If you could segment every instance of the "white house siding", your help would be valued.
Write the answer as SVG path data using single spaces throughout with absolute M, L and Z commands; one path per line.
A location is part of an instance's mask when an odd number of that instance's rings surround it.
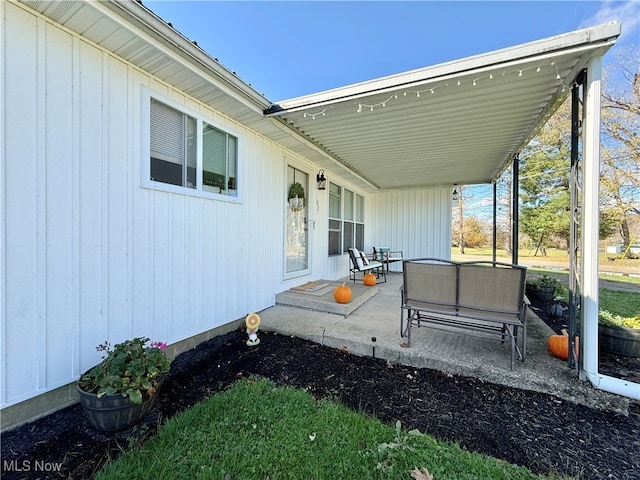
M 5 63 L 2 80 L 5 101 L 2 134 L 3 196 L 2 322 L 0 391 L 3 408 L 70 382 L 101 358 L 94 346 L 108 339 L 114 343 L 133 336 L 145 336 L 172 343 L 216 327 L 272 305 L 276 292 L 289 287 L 282 281 L 282 207 L 284 192 L 284 156 L 280 146 L 157 82 L 121 60 L 17 6 L 5 3 L 2 35 Z M 240 204 L 141 188 L 143 87 L 172 99 L 240 133 L 243 148 Z
M 107 340 L 113 343 L 138 335 L 173 343 L 223 325 L 274 304 L 275 293 L 316 278 L 338 279 L 348 274 L 347 256 L 327 257 L 328 192 L 316 191 L 313 181 L 317 167 L 255 132 L 157 81 L 124 61 L 14 4 L 2 2 L 5 21 L 0 26 L 4 67 L 0 82 L 3 101 L 0 231 L 2 235 L 0 290 L 0 397 L 2 409 L 74 382 L 82 372 L 101 359 L 94 346 Z M 240 179 L 241 202 L 216 200 L 142 188 L 141 165 L 146 160 L 143 108 L 147 92 L 161 95 L 239 133 L 241 138 Z M 382 244 L 405 250 L 405 256 L 448 256 L 449 237 L 439 235 L 450 230 L 450 190 L 442 188 L 366 194 L 327 171 L 330 180 L 365 196 L 365 240 L 367 247 Z M 293 161 L 310 174 L 309 202 L 311 275 L 283 281 L 283 259 L 286 164 Z
M 434 187 L 425 189 L 395 190 L 380 192 L 367 196 L 366 207 L 368 223 L 365 228 L 369 228 L 370 235 L 366 235 L 367 246 L 386 247 L 403 252 L 404 258 L 432 257 L 449 259 L 451 254 L 451 187 Z M 398 269 L 400 265 L 394 264 L 391 269 Z

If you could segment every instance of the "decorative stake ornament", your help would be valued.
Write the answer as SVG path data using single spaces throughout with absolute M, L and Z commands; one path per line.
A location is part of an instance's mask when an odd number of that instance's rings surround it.
M 246 326 L 246 331 L 249 337 L 246 343 L 249 346 L 254 346 L 259 344 L 260 340 L 257 335 L 257 331 L 259 330 L 260 319 L 259 314 L 253 313 L 246 316 L 245 322 Z

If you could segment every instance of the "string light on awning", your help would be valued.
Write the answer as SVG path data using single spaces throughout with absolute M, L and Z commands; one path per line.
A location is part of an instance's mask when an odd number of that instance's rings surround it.
M 523 68 L 517 68 L 513 70 L 503 70 L 499 75 L 503 77 L 513 74 L 523 78 L 527 76 L 527 72 L 532 71 L 539 73 L 543 70 L 544 64 L 539 64 L 534 66 Z M 432 94 L 439 88 L 448 87 L 452 85 L 448 82 L 444 82 L 438 85 L 420 90 L 408 90 L 403 92 L 402 96 L 406 97 L 410 94 L 415 94 L 416 98 L 421 98 L 421 94 L 428 92 Z M 397 93 L 383 101 L 373 104 L 358 102 L 357 113 L 361 113 L 363 110 L 367 109 L 372 112 L 376 108 L 381 106 L 385 107 L 390 100 L 399 98 Z M 483 80 L 492 80 L 496 77 L 494 72 L 488 72 L 487 74 L 475 78 L 470 82 L 472 86 L 476 86 Z M 559 74 L 557 64 L 552 60 L 549 65 L 554 67 L 556 72 L 556 80 L 562 79 Z M 458 79 L 455 83 L 456 86 L 462 86 L 466 81 Z M 562 85 L 564 91 L 564 85 Z
M 410 89 L 390 95 L 389 97 L 376 103 L 371 103 L 357 102 L 357 107 L 356 112 L 361 113 L 366 110 L 372 112 L 377 108 L 382 107 L 386 107 L 389 102 L 398 98 L 398 96 L 407 97 L 415 94 L 415 98 L 422 98 L 424 93 L 435 94 L 436 90 L 453 86 L 461 86 L 470 84 L 474 87 L 484 83 L 489 80 L 493 80 L 496 76 L 506 77 L 513 75 L 523 79 L 528 76 L 528 72 L 533 71 L 538 74 L 544 69 L 546 64 L 539 64 L 528 67 L 498 70 L 486 73 L 470 80 L 460 79 L 455 79 L 455 84 L 449 81 L 442 81 L 441 83 L 421 89 Z M 323 110 L 315 113 L 303 113 L 304 118 L 310 117 L 311 119 L 315 120 L 317 116 L 325 116 L 327 108 Z M 561 80 L 557 64 L 554 60 L 547 65 L 555 69 L 555 76 L 556 80 Z M 562 84 L 563 92 L 566 85 Z
M 397 99 L 397 94 L 393 94 L 395 95 L 392 95 L 388 98 L 387 99 L 375 104 L 367 104 L 359 103 L 358 106 L 357 113 L 361 113 L 363 108 L 367 108 L 371 110 L 372 112 L 374 108 L 382 106 L 382 107 L 386 107 L 386 103 L 393 99 Z M 406 96 L 406 92 L 404 92 L 405 97 Z
M 308 117 L 312 118 L 312 120 L 315 120 L 316 116 L 325 116 L 326 109 L 323 109 L 322 111 L 314 113 L 304 113 L 303 118 L 307 118 Z

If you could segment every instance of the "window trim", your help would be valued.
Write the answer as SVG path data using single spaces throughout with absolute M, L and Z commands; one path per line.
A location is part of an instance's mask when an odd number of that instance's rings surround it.
M 327 253 L 328 257 L 336 257 L 346 254 L 344 238 L 345 234 L 345 224 L 348 223 L 352 225 L 352 234 L 353 246 L 357 246 L 357 235 L 358 225 L 362 225 L 363 230 L 366 224 L 364 217 L 364 203 L 365 197 L 353 189 L 344 186 L 336 182 L 328 182 L 340 188 L 340 218 L 330 216 L 330 207 L 328 217 L 328 226 L 332 220 L 340 222 L 339 236 L 340 240 L 340 253 L 329 253 L 330 244 L 328 236 L 330 232 L 337 232 L 338 230 L 328 228 L 327 235 L 327 240 L 328 244 Z M 353 196 L 352 200 L 353 218 L 349 220 L 345 218 L 345 204 L 346 192 L 350 192 Z M 358 198 L 362 199 L 362 210 L 363 219 L 358 221 Z M 329 186 L 328 191 L 331 196 L 331 187 Z M 364 232 L 363 234 L 363 243 L 364 241 Z
M 212 117 L 204 115 L 200 112 L 193 109 L 164 95 L 143 86 L 141 115 L 142 131 L 141 143 L 142 147 L 141 162 L 141 187 L 153 190 L 224 201 L 234 203 L 242 203 L 243 193 L 245 181 L 243 175 L 244 139 L 239 130 L 221 123 Z M 151 127 L 150 123 L 151 98 L 195 119 L 198 133 L 197 162 L 196 171 L 197 187 L 193 188 L 151 180 L 150 176 L 151 170 Z M 202 150 L 202 128 L 205 123 L 237 139 L 236 151 L 237 159 L 236 173 L 237 195 L 233 196 L 204 190 L 202 186 L 202 173 L 203 169 Z

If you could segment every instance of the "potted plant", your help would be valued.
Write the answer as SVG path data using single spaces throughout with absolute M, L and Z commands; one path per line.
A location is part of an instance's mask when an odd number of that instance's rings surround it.
M 304 206 L 305 193 L 304 188 L 299 182 L 294 182 L 289 189 L 288 196 L 288 200 L 291 207 L 294 211 L 300 211 Z
M 135 424 L 148 413 L 156 401 L 161 381 L 169 370 L 171 360 L 165 355 L 166 343 L 151 342 L 145 337 L 138 337 L 115 345 L 112 350 L 108 342 L 98 345 L 96 349 L 107 354 L 100 363 L 81 375 L 77 385 L 77 389 L 83 409 L 91 425 L 100 430 L 109 431 L 119 430 Z
M 599 345 L 603 350 L 625 356 L 640 357 L 640 315 L 629 317 L 625 317 L 618 315 L 614 315 L 605 310 L 599 310 Z
M 533 280 L 528 280 L 526 283 L 526 293 L 529 298 L 534 301 L 547 302 L 552 301 L 555 297 L 564 295 L 566 288 L 557 278 L 550 277 L 546 274 L 541 275 L 543 276 Z

